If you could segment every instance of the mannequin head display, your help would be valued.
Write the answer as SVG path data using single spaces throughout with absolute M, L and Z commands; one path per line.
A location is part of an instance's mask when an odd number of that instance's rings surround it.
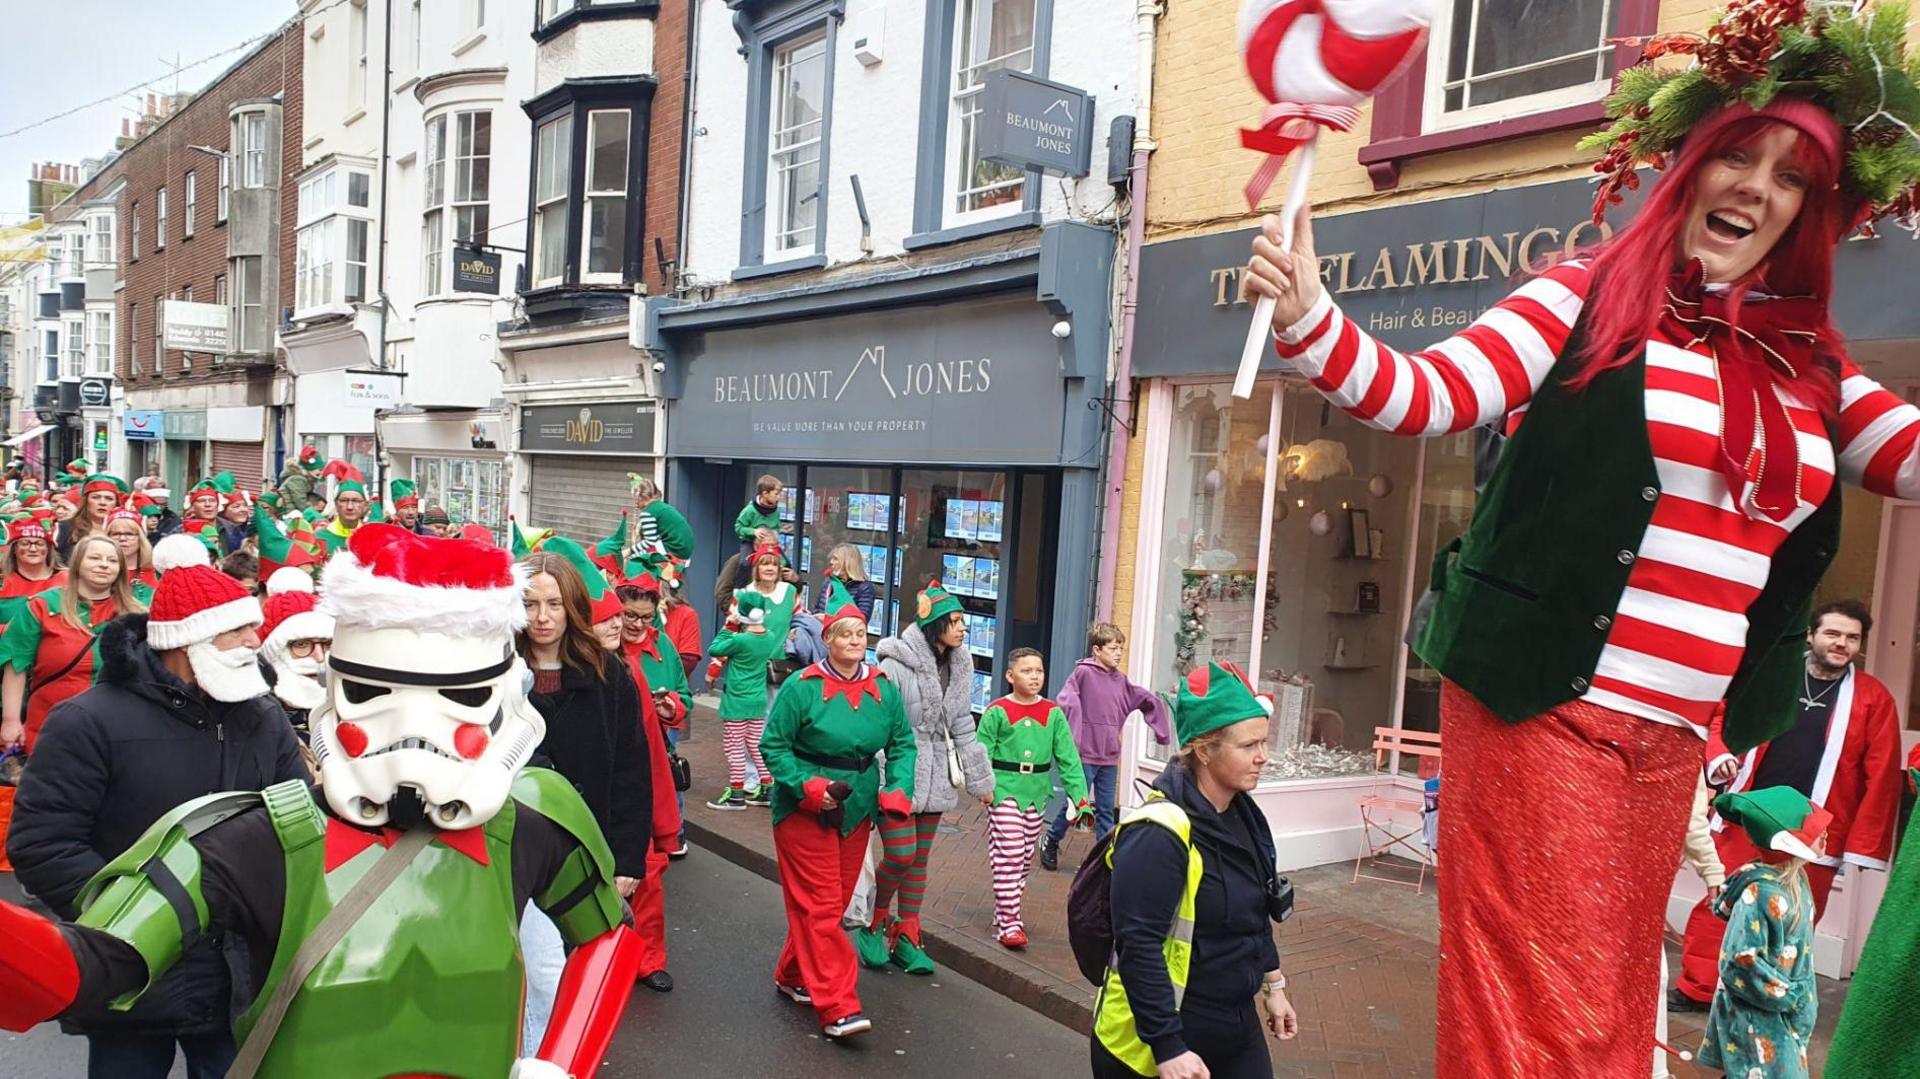
M 335 619 L 326 694 L 308 717 L 323 793 L 334 812 L 353 825 L 410 827 L 425 823 L 448 831 L 474 827 L 488 820 L 505 804 L 514 777 L 544 738 L 546 724 L 527 699 L 528 671 L 514 650 L 515 635 L 527 624 L 522 598 L 527 572 L 505 550 L 467 540 L 423 537 L 391 524 L 369 524 L 355 530 L 349 542 L 328 564 L 321 579 L 319 610 Z

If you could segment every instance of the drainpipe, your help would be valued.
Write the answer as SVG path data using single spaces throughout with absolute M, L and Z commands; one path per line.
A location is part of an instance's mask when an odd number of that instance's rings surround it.
M 1148 159 L 1155 145 L 1151 135 L 1151 114 L 1157 19 L 1162 11 L 1160 0 L 1138 0 L 1135 13 L 1137 70 L 1136 127 L 1129 177 L 1130 207 L 1120 352 L 1112 384 L 1110 443 L 1108 451 L 1098 590 L 1098 618 L 1105 622 L 1112 617 L 1121 525 L 1122 494 L 1126 478 L 1128 431 L 1116 418 L 1130 415 L 1133 403 L 1131 368 L 1137 318 L 1140 265 L 1143 252 L 1148 188 Z
M 390 301 L 387 294 L 388 268 L 387 234 L 389 213 L 388 207 L 392 89 L 392 56 L 394 9 L 400 0 L 386 0 L 383 22 L 383 75 L 381 87 L 380 190 L 376 244 L 378 255 L 378 275 L 375 283 L 380 306 L 378 322 L 378 339 L 371 364 L 380 370 L 387 367 Z

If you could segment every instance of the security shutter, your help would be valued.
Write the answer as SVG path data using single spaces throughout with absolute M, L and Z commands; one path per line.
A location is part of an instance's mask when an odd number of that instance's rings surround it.
M 239 442 L 211 441 L 211 469 L 215 472 L 226 471 L 231 473 L 239 487 L 256 495 L 260 493 L 265 468 L 264 445 L 259 442 Z M 195 481 L 200 477 L 192 477 L 188 484 Z
M 643 459 L 575 457 L 560 455 L 531 455 L 531 526 L 551 529 L 589 545 L 608 534 L 631 499 L 627 473 L 644 469 Z

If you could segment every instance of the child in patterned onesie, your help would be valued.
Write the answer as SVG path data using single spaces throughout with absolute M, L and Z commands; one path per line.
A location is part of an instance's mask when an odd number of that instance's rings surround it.
M 1020 909 L 1035 850 L 1045 825 L 1042 810 L 1051 792 L 1050 770 L 1057 766 L 1070 802 L 1068 818 L 1084 818 L 1090 811 L 1083 769 L 1066 717 L 1058 704 L 1041 696 L 1045 681 L 1044 660 L 1036 649 L 1021 647 L 1008 653 L 1006 676 L 1013 693 L 994 701 L 983 714 L 976 734 L 994 768 L 994 790 L 989 801 L 988 844 L 995 899 L 995 927 L 998 943 L 1017 951 L 1028 944 Z
M 1742 825 L 1763 853 L 1762 859 L 1742 867 L 1729 878 L 1713 910 L 1729 922 L 1722 942 L 1719 984 L 1714 995 L 1698 1059 L 1705 1066 L 1723 1069 L 1732 1079 L 1803 1079 L 1810 1075 L 1807 1051 L 1815 1026 L 1818 1004 L 1812 957 L 1814 905 L 1804 866 L 1822 855 L 1831 814 L 1791 787 L 1777 786 L 1748 793 L 1720 795 L 1713 804 L 1725 820 Z

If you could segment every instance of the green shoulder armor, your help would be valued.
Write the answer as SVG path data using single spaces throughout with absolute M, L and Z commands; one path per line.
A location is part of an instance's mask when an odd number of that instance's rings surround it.
M 154 823 L 134 844 L 100 870 L 80 893 L 81 916 L 76 923 L 124 941 L 141 955 L 148 969 L 148 983 L 112 1001 L 117 1011 L 130 1007 L 156 978 L 177 961 L 186 948 L 205 933 L 210 919 L 202 890 L 202 861 L 191 839 L 218 824 L 263 804 L 261 792 L 224 792 L 183 803 Z
M 581 945 L 620 924 L 624 916 L 623 904 L 613 886 L 614 872 L 613 857 L 603 833 L 576 789 L 562 775 L 549 769 L 530 767 L 522 769 L 511 784 L 512 799 L 555 823 L 578 843 L 551 882 L 534 897 L 537 905 L 555 921 L 570 944 Z

